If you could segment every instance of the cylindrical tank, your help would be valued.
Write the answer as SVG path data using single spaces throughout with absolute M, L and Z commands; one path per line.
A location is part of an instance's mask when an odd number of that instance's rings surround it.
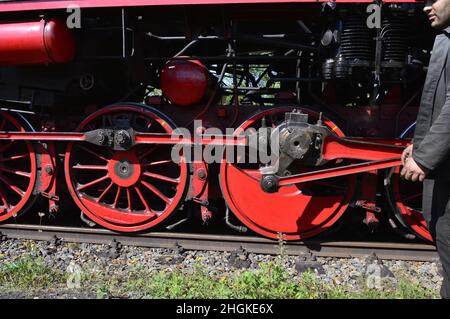
M 206 67 L 199 60 L 172 60 L 167 63 L 162 70 L 160 76 L 160 84 L 163 95 L 173 104 L 183 106 L 193 105 L 198 103 L 206 96 L 208 89 L 210 76 Z
M 47 21 L 43 19 L 39 21 L 10 23 L 0 23 L 0 65 L 15 65 L 38 64 L 67 63 L 73 59 L 75 52 L 75 42 L 74 37 L 70 29 L 61 20 L 53 19 Z

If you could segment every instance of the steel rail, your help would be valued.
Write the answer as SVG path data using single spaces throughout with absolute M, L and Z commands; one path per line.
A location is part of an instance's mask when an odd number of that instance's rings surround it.
M 123 245 L 143 247 L 175 249 L 180 246 L 186 250 L 231 251 L 241 248 L 251 253 L 276 255 L 282 253 L 295 256 L 310 252 L 317 257 L 335 257 L 346 258 L 363 257 L 374 253 L 380 258 L 389 260 L 432 261 L 438 257 L 434 246 L 426 244 L 392 243 L 376 242 L 359 242 L 308 240 L 303 242 L 289 242 L 281 244 L 275 240 L 257 237 L 244 236 L 178 233 L 153 232 L 142 234 L 130 234 L 118 233 L 103 229 L 15 224 L 0 225 L 0 238 L 26 239 L 31 240 L 50 241 L 59 240 L 65 242 L 92 243 L 97 244 L 110 244 L 117 241 Z

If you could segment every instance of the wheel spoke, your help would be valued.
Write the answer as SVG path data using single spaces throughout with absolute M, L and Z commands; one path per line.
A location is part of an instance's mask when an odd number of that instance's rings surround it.
M 86 147 L 81 145 L 77 145 L 79 148 L 97 157 L 106 162 L 108 162 L 108 159 L 94 151 Z
M 107 170 L 107 166 L 99 165 L 86 165 L 78 164 L 72 167 L 75 169 L 84 170 Z
M 161 165 L 171 163 L 175 163 L 171 160 L 162 160 L 160 161 L 150 162 L 142 165 L 142 167 L 147 167 Z
M 100 183 L 105 180 L 109 178 L 108 175 L 106 175 L 102 177 L 88 183 L 81 185 L 80 184 L 77 188 L 78 191 L 80 191 L 87 188 L 99 183 Z
M 171 200 L 167 197 L 160 191 L 154 186 L 151 184 L 145 181 L 141 181 L 142 184 L 152 192 L 162 199 L 162 200 L 168 204 L 172 203 L 171 202 Z
M 130 189 L 128 188 L 126 188 L 127 198 L 128 206 L 127 210 L 130 211 L 131 211 L 131 198 Z
M 147 172 L 144 172 L 143 175 L 160 180 L 168 182 L 175 184 L 177 184 L 179 183 L 179 179 L 176 179 L 165 176 L 159 174 Z
M 138 186 L 135 186 L 134 188 L 140 199 L 146 210 L 147 211 L 154 213 L 153 212 L 150 208 L 149 209 L 148 203 L 147 203 Z
M 112 187 L 114 185 L 112 181 L 106 189 L 105 187 L 105 189 L 102 193 L 97 199 L 96 202 L 99 203 L 104 197 Z
M 6 201 L 6 197 L 3 189 L 0 185 L 0 199 L 3 203 L 7 210 L 9 208 L 9 204 L 7 200 Z
M 154 145 L 154 146 L 150 148 L 150 149 L 146 151 L 142 154 L 138 156 L 138 159 L 141 161 L 146 157 L 156 150 L 157 149 L 159 145 Z
M 29 154 L 24 154 L 20 155 L 16 155 L 8 157 L 2 158 L 1 157 L 0 162 L 4 162 L 16 160 L 29 157 Z
M 29 178 L 31 177 L 31 173 L 26 172 L 22 171 L 18 171 L 10 169 L 3 167 L 0 166 L 0 171 L 8 172 L 8 173 Z
M 120 197 L 121 189 L 122 189 L 119 185 L 118 187 L 115 198 L 113 205 L 114 208 L 117 208 L 117 205 Z
M 0 181 L 2 181 L 8 187 L 18 194 L 18 195 L 23 196 L 25 193 L 25 191 L 24 191 L 18 187 L 14 185 L 13 184 L 6 176 L 0 176 Z

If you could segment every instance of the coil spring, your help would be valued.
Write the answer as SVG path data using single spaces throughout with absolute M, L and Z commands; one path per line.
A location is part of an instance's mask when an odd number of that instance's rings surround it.
M 356 59 L 366 61 L 372 61 L 374 58 L 374 47 L 373 34 L 370 29 L 367 28 L 365 17 L 354 16 L 352 17 L 348 16 L 342 21 L 341 44 L 341 55 L 347 60 L 351 61 Z
M 407 27 L 408 25 L 407 16 L 403 16 L 399 15 L 395 16 L 391 15 L 386 15 L 388 16 L 383 17 L 382 22 L 381 39 L 382 37 L 382 61 L 387 62 L 404 62 L 406 57 L 408 48 L 407 43 L 408 30 Z

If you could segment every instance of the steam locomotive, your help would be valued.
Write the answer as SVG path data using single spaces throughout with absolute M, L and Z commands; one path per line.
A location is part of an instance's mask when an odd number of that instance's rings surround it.
M 303 240 L 330 230 L 343 215 L 357 208 L 364 213 L 363 221 L 371 230 L 386 222 L 402 237 L 432 240 L 421 212 L 421 186 L 399 179 L 400 155 L 410 142 L 435 33 L 427 21 L 420 1 L 401 1 L 217 0 L 82 0 L 66 1 L 39 0 L 35 1 L 1 1 L 0 7 L 0 221 L 20 220 L 37 211 L 43 212 L 49 222 L 66 218 L 72 206 L 79 208 L 75 220 L 121 232 L 141 232 L 166 227 L 170 229 L 190 219 L 202 225 L 218 221 L 240 232 L 249 230 L 272 239 Z M 277 135 L 276 163 L 264 162 L 261 155 L 251 156 L 251 139 L 267 147 Z M 194 149 L 207 152 L 215 161 L 187 156 Z M 180 135 L 180 128 L 192 134 Z

